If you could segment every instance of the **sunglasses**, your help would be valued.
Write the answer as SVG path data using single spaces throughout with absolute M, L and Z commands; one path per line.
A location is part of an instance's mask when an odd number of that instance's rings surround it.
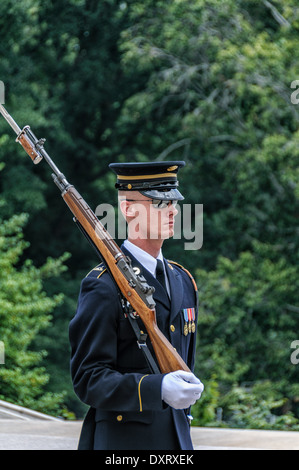
M 144 200 L 138 200 L 126 199 L 127 201 L 134 202 L 151 202 L 154 208 L 159 209 L 163 209 L 169 206 L 169 205 L 173 205 L 173 207 L 176 207 L 178 200 L 171 200 L 167 201 L 158 199 Z

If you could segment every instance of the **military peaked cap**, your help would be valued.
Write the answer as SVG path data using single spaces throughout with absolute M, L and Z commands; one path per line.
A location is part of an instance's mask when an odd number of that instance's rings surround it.
M 155 162 L 140 162 L 118 163 L 112 163 L 108 166 L 117 176 L 117 181 L 115 186 L 118 190 L 133 191 L 138 191 L 149 198 L 165 200 L 183 200 L 184 198 L 177 188 L 179 185 L 177 178 L 177 174 L 180 168 L 186 165 L 184 161 L 177 161 L 159 162 Z

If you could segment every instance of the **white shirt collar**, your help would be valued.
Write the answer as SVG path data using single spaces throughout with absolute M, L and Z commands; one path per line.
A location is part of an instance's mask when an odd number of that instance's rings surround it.
M 164 272 L 165 276 L 166 286 L 169 298 L 171 297 L 170 292 L 170 287 L 168 277 L 166 273 L 163 258 L 162 252 L 161 248 L 157 258 L 155 258 L 145 251 L 138 247 L 128 240 L 125 240 L 124 243 L 125 248 L 138 260 L 140 264 L 141 264 L 156 278 L 156 273 L 157 259 L 160 259 L 163 263 Z
M 162 252 L 160 249 L 159 255 L 155 258 L 128 240 L 125 240 L 124 243 L 125 248 L 132 253 L 133 256 L 155 277 L 156 267 L 157 263 L 157 259 L 159 259 L 163 261 L 163 257 Z

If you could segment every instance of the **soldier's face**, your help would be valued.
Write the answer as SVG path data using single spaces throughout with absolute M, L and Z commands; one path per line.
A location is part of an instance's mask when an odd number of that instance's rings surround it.
M 130 236 L 131 238 L 159 240 L 164 240 L 173 236 L 174 230 L 175 217 L 178 213 L 178 211 L 171 202 L 167 207 L 162 209 L 154 207 L 152 203 L 152 200 L 137 192 L 132 197 L 130 194 L 130 201 L 126 200 L 127 207 L 126 208 L 126 213 Z

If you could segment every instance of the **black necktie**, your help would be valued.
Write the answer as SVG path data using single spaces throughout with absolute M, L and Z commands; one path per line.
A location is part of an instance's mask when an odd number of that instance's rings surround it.
M 161 260 L 157 259 L 156 274 L 156 278 L 163 287 L 167 294 L 167 290 L 165 277 L 163 263 Z

